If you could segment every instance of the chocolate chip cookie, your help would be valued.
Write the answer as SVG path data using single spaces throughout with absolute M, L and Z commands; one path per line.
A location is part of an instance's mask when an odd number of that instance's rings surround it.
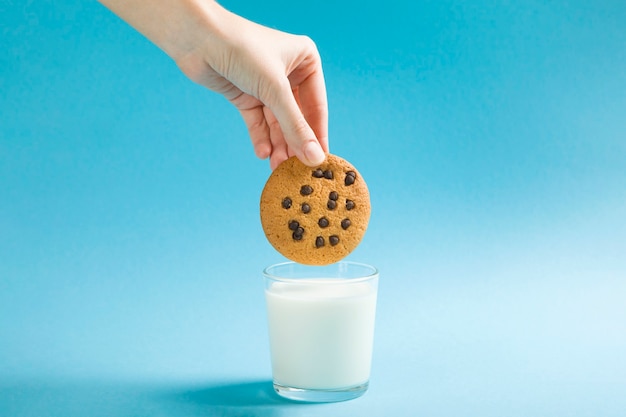
M 360 242 L 367 228 L 371 210 L 368 187 L 360 174 L 348 161 L 328 153 L 326 159 L 320 166 L 312 168 L 305 165 L 294 156 L 279 165 L 273 172 L 266 183 L 261 196 L 260 207 L 261 221 L 266 237 L 276 250 L 288 258 L 299 263 L 313 265 L 325 265 L 339 261 L 353 251 Z

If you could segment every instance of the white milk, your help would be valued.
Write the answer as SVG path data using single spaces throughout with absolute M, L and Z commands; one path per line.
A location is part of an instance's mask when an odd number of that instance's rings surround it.
M 325 281 L 329 285 L 314 287 L 306 284 L 307 280 L 302 284 L 274 282 L 266 290 L 271 354 L 274 382 L 281 385 L 295 388 L 314 389 L 333 389 L 349 387 L 363 384 L 369 380 L 373 340 L 376 300 L 376 282 L 364 282 L 345 284 L 346 280 L 336 279 L 318 280 Z

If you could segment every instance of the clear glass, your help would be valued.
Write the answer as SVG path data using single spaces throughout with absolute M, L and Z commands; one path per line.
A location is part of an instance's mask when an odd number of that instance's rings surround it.
M 342 261 L 328 266 L 311 266 L 290 262 L 270 266 L 264 270 L 271 358 L 274 388 L 279 395 L 293 400 L 313 402 L 332 402 L 349 400 L 363 395 L 368 390 L 372 353 L 378 280 L 378 272 L 375 267 L 359 263 Z

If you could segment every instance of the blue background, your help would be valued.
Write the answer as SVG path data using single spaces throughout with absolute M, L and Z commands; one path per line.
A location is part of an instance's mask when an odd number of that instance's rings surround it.
M 258 200 L 269 171 L 268 163 L 255 158 L 241 117 L 223 98 L 187 80 L 166 55 L 99 4 L 88 1 L 0 1 L 0 416 L 356 416 L 458 416 L 624 416 L 626 405 L 626 2 L 532 1 L 305 2 L 281 0 L 262 2 L 224 0 L 224 6 L 250 19 L 289 32 L 307 34 L 316 41 L 323 60 L 329 98 L 331 151 L 353 162 L 371 187 L 373 211 L 368 233 L 349 259 L 375 264 L 381 272 L 375 351 L 370 390 L 361 399 L 339 404 L 307 405 L 285 402 L 272 395 L 261 269 L 283 259 L 265 240 L 258 217 Z

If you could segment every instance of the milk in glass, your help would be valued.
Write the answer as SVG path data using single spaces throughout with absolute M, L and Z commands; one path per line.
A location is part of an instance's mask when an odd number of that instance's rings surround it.
M 346 279 L 333 278 L 311 280 L 303 279 L 296 283 L 272 282 L 266 290 L 266 295 L 271 354 L 274 382 L 283 386 L 306 389 L 337 389 L 356 386 L 368 382 L 371 363 L 376 303 L 376 281 L 350 283 Z

